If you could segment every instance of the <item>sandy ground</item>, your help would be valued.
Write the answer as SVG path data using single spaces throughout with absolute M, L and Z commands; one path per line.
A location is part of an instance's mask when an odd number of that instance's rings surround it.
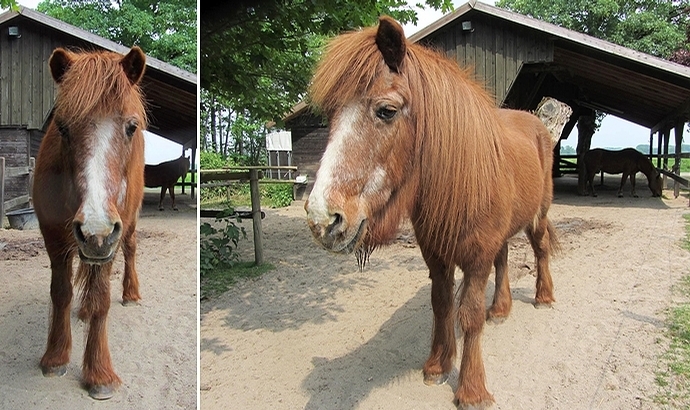
M 422 383 L 422 365 L 428 355 L 432 318 L 428 273 L 415 242 L 403 238 L 398 243 L 374 253 L 363 273 L 358 271 L 354 256 L 332 255 L 314 245 L 306 225 L 302 201 L 288 208 L 268 211 L 263 223 L 265 259 L 277 268 L 258 279 L 244 281 L 219 297 L 201 303 L 200 392 L 202 409 L 452 409 L 458 362 L 449 384 L 430 388 Z M 551 261 L 557 301 L 551 309 L 535 309 L 532 303 L 535 290 L 533 254 L 524 237 L 512 238 L 509 253 L 513 309 L 505 324 L 484 326 L 483 352 L 488 388 L 494 394 L 497 409 L 656 409 L 653 397 L 658 391 L 653 377 L 668 342 L 664 335 L 664 309 L 679 301 L 672 289 L 681 277 L 690 273 L 690 253 L 679 247 L 684 234 L 683 214 L 689 212 L 687 196 L 676 199 L 652 199 L 643 177 L 638 182 L 639 199 L 630 197 L 628 186 L 625 198 L 616 198 L 618 177 L 608 177 L 597 198 L 576 196 L 575 179 L 559 177 L 551 217 L 560 233 L 563 251 Z M 253 259 L 251 240 L 240 243 L 245 260 Z M 492 275 L 486 297 L 490 302 L 494 284 Z M 251 234 L 251 222 L 245 221 L 244 226 Z
M 71 361 L 66 375 L 60 378 L 46 378 L 42 376 L 39 361 L 45 349 L 50 308 L 49 284 L 50 278 L 49 260 L 38 230 L 0 230 L 0 270 L 3 282 L 0 294 L 0 409 L 7 409 L 195 409 L 197 402 L 197 243 L 196 202 L 188 195 L 177 195 L 179 212 L 170 210 L 170 198 L 166 198 L 164 212 L 157 211 L 158 192 L 147 192 L 138 226 L 137 262 L 142 300 L 140 306 L 126 307 L 121 306 L 122 280 L 124 265 L 121 253 L 117 257 L 111 281 L 111 305 L 108 328 L 110 349 L 114 368 L 124 383 L 112 399 L 102 402 L 93 401 L 80 385 L 81 365 L 87 327 L 76 318 L 77 303 L 73 304 L 72 323 L 73 346 Z

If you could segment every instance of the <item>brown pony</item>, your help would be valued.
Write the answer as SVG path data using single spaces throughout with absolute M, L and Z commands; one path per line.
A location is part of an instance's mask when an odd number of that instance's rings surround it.
M 420 249 L 430 272 L 434 322 L 431 352 L 423 368 L 425 384 L 440 384 L 445 382 L 453 367 L 456 345 L 454 325 L 457 318 L 464 333 L 462 356 L 456 400 L 463 406 L 486 406 L 494 401 L 487 389 L 480 345 L 483 323 L 487 318 L 501 321 L 508 316 L 512 303 L 507 271 L 508 239 L 524 228 L 537 258 L 536 305 L 549 305 L 555 301 L 548 257 L 558 242 L 547 214 L 552 198 L 552 150 L 549 132 L 536 116 L 525 112 L 497 109 L 494 100 L 454 62 L 437 53 L 406 40 L 401 26 L 389 17 L 381 17 L 378 26 L 337 36 L 330 44 L 315 73 L 310 91 L 312 101 L 329 117 L 330 137 L 311 193 L 305 206 L 309 226 L 316 240 L 329 251 L 344 253 L 355 251 L 362 267 L 372 250 L 394 239 L 401 220 L 410 216 Z M 486 286 L 493 264 L 497 270 L 493 303 L 487 313 L 484 303 Z M 454 276 L 457 265 L 464 273 L 457 312 L 454 308 Z
M 115 255 L 121 245 L 124 256 L 123 303 L 137 302 L 140 298 L 138 279 L 135 267 L 136 245 L 135 228 L 143 196 L 144 138 L 142 130 L 147 127 L 144 101 L 138 85 L 145 70 L 145 55 L 137 46 L 125 56 L 111 52 L 72 52 L 57 47 L 48 61 L 52 76 L 58 87 L 53 117 L 40 147 L 36 163 L 33 194 L 35 210 L 51 263 L 51 285 L 52 315 L 46 350 L 40 362 L 44 376 L 60 376 L 65 374 L 71 350 L 70 310 L 73 293 L 72 284 L 72 261 L 77 254 L 80 260 L 74 281 L 81 288 L 81 302 L 78 317 L 89 324 L 83 361 L 82 382 L 94 399 L 109 399 L 122 382 L 113 369 L 107 341 L 107 316 L 110 305 L 110 276 Z
M 629 175 L 630 177 L 633 197 L 638 197 L 635 190 L 635 181 L 636 173 L 640 171 L 645 174 L 648 180 L 648 185 L 654 197 L 660 197 L 662 193 L 662 180 L 661 175 L 656 169 L 648 157 L 633 148 L 628 148 L 617 151 L 613 151 L 596 148 L 585 153 L 584 160 L 587 178 L 587 183 L 588 191 L 591 191 L 592 196 L 598 196 L 594 190 L 593 182 L 595 175 L 601 171 L 611 174 L 623 173 L 618 193 L 618 197 L 623 197 L 623 187 Z
M 178 210 L 175 201 L 175 196 L 174 189 L 176 182 L 182 177 L 183 182 L 190 167 L 190 159 L 182 156 L 177 159 L 160 163 L 156 165 L 150 165 L 146 164 L 144 170 L 145 186 L 151 188 L 161 186 L 159 205 L 160 212 L 164 209 L 162 205 L 165 195 L 166 189 L 170 194 L 173 210 Z

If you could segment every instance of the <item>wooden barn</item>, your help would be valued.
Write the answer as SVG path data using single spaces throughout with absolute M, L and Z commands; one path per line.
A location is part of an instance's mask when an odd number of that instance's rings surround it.
M 676 155 L 680 155 L 683 127 L 690 118 L 690 68 L 623 47 L 548 23 L 476 1 L 471 1 L 411 36 L 410 40 L 440 50 L 463 66 L 473 67 L 476 76 L 496 98 L 498 106 L 533 111 L 545 96 L 552 97 L 569 105 L 574 110 L 560 137 L 566 139 L 577 123 L 579 138 L 577 142 L 578 162 L 589 148 L 594 130 L 594 111 L 602 111 L 650 129 L 650 146 L 656 136 L 658 152 L 667 153 L 671 130 L 675 130 Z M 286 127 L 292 131 L 293 145 L 293 163 L 298 166 L 298 173 L 307 174 L 311 183 L 303 193 L 308 193 L 311 189 L 321 155 L 326 147 L 327 128 L 324 119 L 312 114 L 305 103 L 295 105 L 292 113 L 285 118 Z M 560 142 L 554 152 L 559 156 Z M 556 165 L 555 174 L 560 174 L 560 169 Z M 663 166 L 657 157 L 657 167 Z
M 28 8 L 22 7 L 17 11 L 8 11 L 0 15 L 0 158 L 5 158 L 5 175 L 0 171 L 0 184 L 4 183 L 4 199 L 0 199 L 0 224 L 2 220 L 4 204 L 7 209 L 27 207 L 29 200 L 30 172 L 26 172 L 30 164 L 30 158 L 35 157 L 52 112 L 56 89 L 48 67 L 48 60 L 53 50 L 58 47 L 73 49 L 95 50 L 102 49 L 127 54 L 128 48 Z M 197 116 L 197 76 L 193 74 L 151 57 L 147 57 L 147 65 L 142 84 L 148 105 L 149 121 L 149 131 L 183 146 L 182 152 L 191 148 L 195 156 L 198 143 Z

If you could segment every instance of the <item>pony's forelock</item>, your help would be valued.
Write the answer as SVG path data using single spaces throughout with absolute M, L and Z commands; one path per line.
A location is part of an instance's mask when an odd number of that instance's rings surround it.
M 102 51 L 89 53 L 83 52 L 68 52 L 71 64 L 62 77 L 58 88 L 54 116 L 66 125 L 78 124 L 88 118 L 104 116 L 116 112 L 121 112 L 127 107 L 140 117 L 140 128 L 145 130 L 147 121 L 144 98 L 137 84 L 132 84 L 119 63 L 123 56 L 113 52 Z

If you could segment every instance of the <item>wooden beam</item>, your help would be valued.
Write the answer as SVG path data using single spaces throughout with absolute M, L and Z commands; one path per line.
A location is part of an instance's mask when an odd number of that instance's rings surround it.
M 670 113 L 650 129 L 650 133 L 654 133 L 669 125 L 669 123 L 675 123 L 677 119 L 682 118 L 687 119 L 690 115 L 690 98 L 688 98 L 679 106 L 672 112 Z

